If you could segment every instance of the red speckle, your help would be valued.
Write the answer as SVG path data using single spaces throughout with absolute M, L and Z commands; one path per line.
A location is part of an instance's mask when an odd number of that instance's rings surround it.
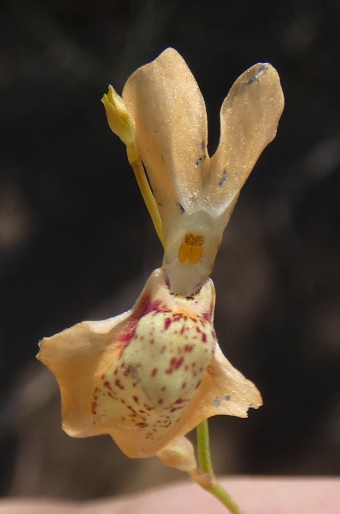
M 185 400 L 181 398 L 178 399 L 173 403 L 178 404 L 182 404 Z
M 135 382 L 133 382 L 132 385 L 134 387 L 136 387 L 137 383 Z
M 184 351 L 187 352 L 191 352 L 193 350 L 194 346 L 195 345 L 186 344 L 184 347 Z
M 211 322 L 212 315 L 213 311 L 213 307 L 212 306 L 209 312 L 204 312 L 202 315 L 203 319 L 209 322 Z
M 161 352 L 163 354 L 165 352 L 166 348 L 165 344 L 163 347 L 162 345 Z
M 100 378 L 103 379 L 104 379 L 105 375 L 105 373 L 103 373 Z
M 123 390 L 124 388 L 124 387 L 119 380 L 120 379 L 116 379 L 115 381 L 115 385 L 120 389 Z
M 157 375 L 158 369 L 156 368 L 154 368 L 151 373 L 151 376 L 154 377 Z
M 136 310 L 133 314 L 133 318 L 137 319 L 138 320 L 149 312 L 150 312 L 151 302 L 151 297 L 149 293 L 145 293 L 147 294 L 144 294 L 139 303 Z
M 184 359 L 185 358 L 181 357 L 179 358 L 173 358 L 170 360 L 170 364 L 168 369 L 166 370 L 166 374 L 170 374 L 174 371 L 178 369 L 182 364 Z
M 139 398 L 137 396 L 133 396 L 133 400 L 134 400 L 136 404 L 139 404 Z
M 141 299 L 135 311 L 125 325 L 118 337 L 118 339 L 122 346 L 121 350 L 122 352 L 134 336 L 137 325 L 140 319 L 147 314 L 152 311 L 159 310 L 161 304 L 160 300 L 152 302 L 150 300 L 151 298 L 149 293 L 146 293 Z
M 183 382 L 182 387 L 182 389 L 185 389 L 187 385 L 187 383 L 185 382 Z
M 196 385 L 196 389 L 200 386 L 201 382 L 200 380 Z
M 175 407 L 171 408 L 169 412 L 172 413 L 183 408 L 183 406 L 177 406 L 179 407 Z
M 105 381 L 104 384 L 104 386 L 110 389 L 111 389 L 111 386 L 109 381 Z
M 92 401 L 91 406 L 91 410 L 92 414 L 94 414 L 95 416 L 96 412 L 97 404 L 95 401 Z
M 159 405 L 162 405 L 163 403 L 163 399 L 159 399 L 158 402 Z
M 166 390 L 166 386 L 163 386 L 161 389 L 162 393 L 163 392 Z
M 172 319 L 170 318 L 166 318 L 164 324 L 164 330 L 167 330 L 171 324 L 172 323 Z
M 207 342 L 207 338 L 206 333 L 203 332 L 202 335 L 202 342 L 205 343 Z
M 136 327 L 138 323 L 139 319 L 133 318 L 126 323 L 126 324 L 122 330 L 118 337 L 119 342 L 122 343 L 121 347 L 122 345 L 121 351 L 123 351 L 125 347 L 129 344 L 135 333 Z
M 136 423 L 136 427 L 137 426 L 140 428 L 145 428 L 149 426 L 147 423 L 143 422 L 138 422 L 140 423 Z

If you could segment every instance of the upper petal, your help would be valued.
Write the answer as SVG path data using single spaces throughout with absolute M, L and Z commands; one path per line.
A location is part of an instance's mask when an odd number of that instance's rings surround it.
M 130 76 L 124 88 L 123 99 L 134 122 L 137 146 L 160 211 L 166 238 L 169 227 L 175 222 L 174 217 L 179 216 L 200 198 L 202 186 L 202 170 L 206 168 L 207 154 L 207 125 L 205 104 L 202 95 L 192 74 L 182 57 L 173 48 L 168 48 L 154 61 L 140 68 Z
M 284 99 L 278 74 L 270 64 L 259 63 L 250 68 L 236 80 L 222 105 L 220 114 L 221 128 L 220 142 L 217 151 L 211 159 L 210 172 L 205 187 L 205 194 L 210 200 L 214 208 L 216 217 L 221 216 L 223 229 L 229 218 L 241 188 L 263 150 L 275 137 L 278 123 L 284 107 Z

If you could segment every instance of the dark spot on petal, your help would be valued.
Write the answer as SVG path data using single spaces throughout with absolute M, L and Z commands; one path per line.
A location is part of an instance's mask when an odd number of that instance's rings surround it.
M 225 182 L 227 178 L 227 172 L 224 170 L 222 174 L 222 176 L 220 180 L 218 185 L 220 186 L 218 187 L 222 187 Z
M 246 84 L 246 85 L 250 85 L 254 83 L 259 81 L 260 77 L 267 71 L 268 65 L 266 64 L 261 64 L 259 67 L 258 71 L 251 77 L 248 80 Z

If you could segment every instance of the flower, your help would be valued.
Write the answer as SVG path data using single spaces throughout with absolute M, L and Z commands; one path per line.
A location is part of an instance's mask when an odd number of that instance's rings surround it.
M 220 143 L 213 157 L 209 157 L 207 149 L 207 125 L 204 101 L 196 83 L 185 62 L 175 50 L 167 49 L 155 61 L 140 68 L 128 79 L 121 98 L 111 87 L 103 99 L 110 127 L 126 143 L 128 158 L 133 168 L 156 229 L 164 247 L 163 266 L 152 273 L 135 305 L 130 311 L 104 321 L 85 321 L 52 337 L 43 339 L 37 358 L 55 374 L 61 392 L 63 428 L 70 436 L 83 437 L 109 433 L 124 453 L 131 457 L 159 456 L 164 463 L 194 473 L 197 467 L 192 445 L 184 436 L 203 421 L 217 413 L 246 417 L 248 409 L 263 404 L 258 389 L 230 364 L 219 347 L 213 325 L 215 298 L 214 285 L 209 277 L 224 230 L 243 184 L 264 147 L 274 138 L 278 121 L 283 107 L 283 98 L 277 73 L 269 64 L 258 64 L 249 69 L 236 81 L 222 106 Z

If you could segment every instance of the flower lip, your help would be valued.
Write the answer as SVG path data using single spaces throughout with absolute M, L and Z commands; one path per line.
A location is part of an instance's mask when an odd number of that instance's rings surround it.
M 144 457 L 155 455 L 182 437 L 203 420 L 218 413 L 245 416 L 250 403 L 257 406 L 262 402 L 256 388 L 231 366 L 219 349 L 212 323 L 215 295 L 212 280 L 207 281 L 196 296 L 190 299 L 171 294 L 165 282 L 164 272 L 160 269 L 153 271 L 133 309 L 124 314 L 106 321 L 84 322 L 41 342 L 38 358 L 55 374 L 61 391 L 63 428 L 70 436 L 81 437 L 102 434 L 110 434 L 123 451 L 130 457 Z M 222 398 L 218 405 L 215 400 L 217 396 Z M 228 394 L 231 400 L 222 400 Z

